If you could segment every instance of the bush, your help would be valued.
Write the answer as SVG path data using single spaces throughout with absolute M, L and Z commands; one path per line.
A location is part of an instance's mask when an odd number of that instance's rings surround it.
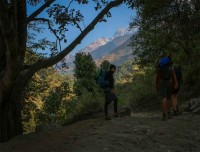
M 82 93 L 81 91 L 85 89 L 86 89 L 90 92 L 93 92 L 93 87 L 95 86 L 95 82 L 96 68 L 97 68 L 93 59 L 91 55 L 81 52 L 76 54 L 74 64 L 75 64 L 75 68 L 74 70 L 75 74 L 75 78 L 74 89 L 76 95 L 80 96 Z
M 130 83 L 131 88 L 131 92 L 132 92 L 128 103 L 132 108 L 134 110 L 150 110 L 159 108 L 160 104 L 160 102 L 158 94 L 156 91 L 155 86 L 155 73 L 153 69 L 151 68 L 147 68 L 149 69 L 144 69 L 144 71 L 136 73 L 134 76 L 134 78 L 132 83 Z
M 186 66 L 183 70 L 183 81 L 181 93 L 181 99 L 183 100 L 187 100 L 191 98 L 198 97 L 199 97 L 200 80 L 200 64 L 198 63 L 194 63 L 191 65 Z
M 65 102 L 67 101 L 63 99 L 68 96 L 70 93 L 70 88 L 68 83 L 64 82 L 59 86 L 50 91 L 49 96 L 48 95 L 43 105 L 42 109 L 38 110 L 37 114 L 38 124 L 55 123 L 62 123 L 65 119 L 66 113 L 66 109 Z
M 71 101 L 69 101 L 67 105 L 66 104 L 68 110 L 67 111 L 66 115 L 67 117 L 64 124 L 65 125 L 72 123 L 79 120 L 85 119 L 90 116 L 100 111 L 102 111 L 102 107 L 104 103 L 104 95 L 101 89 L 97 87 L 95 87 L 94 90 L 94 92 L 90 92 L 86 89 L 81 90 L 82 93 L 81 96 L 74 96 Z

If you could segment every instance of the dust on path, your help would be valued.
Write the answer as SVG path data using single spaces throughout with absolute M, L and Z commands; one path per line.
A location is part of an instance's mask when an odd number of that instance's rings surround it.
M 135 114 L 131 116 L 115 118 L 109 121 L 104 121 L 103 117 L 81 121 L 54 131 L 49 131 L 41 133 L 34 133 L 17 137 L 13 139 L 7 143 L 0 144 L 0 152 L 105 152 L 174 152 L 200 152 L 200 116 L 198 115 L 184 114 L 167 121 L 161 121 L 161 116 L 157 113 L 141 113 L 139 114 Z

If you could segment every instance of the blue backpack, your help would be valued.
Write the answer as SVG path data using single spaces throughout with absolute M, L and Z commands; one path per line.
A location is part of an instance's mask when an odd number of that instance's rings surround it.
M 170 63 L 169 57 L 164 57 L 160 59 L 159 63 L 160 67 L 162 67 Z
M 105 88 L 105 87 L 109 86 L 109 81 L 107 80 L 105 80 L 106 74 L 109 72 L 101 69 L 100 72 L 100 73 L 97 80 L 97 85 L 98 83 L 101 88 Z

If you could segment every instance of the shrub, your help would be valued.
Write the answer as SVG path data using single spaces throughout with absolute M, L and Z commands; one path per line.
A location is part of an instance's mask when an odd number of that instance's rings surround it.
M 94 92 L 91 92 L 86 89 L 81 90 L 82 93 L 81 96 L 75 96 L 66 104 L 67 110 L 66 117 L 67 115 L 67 117 L 64 124 L 65 125 L 72 123 L 79 120 L 85 119 L 90 116 L 100 111 L 102 111 L 102 107 L 104 103 L 104 96 L 102 90 L 99 89 L 101 88 L 96 87 L 92 89 L 94 89 Z
M 131 92 L 130 98 L 128 103 L 132 108 L 134 110 L 148 110 L 155 109 L 159 108 L 160 104 L 159 98 L 155 88 L 155 73 L 153 69 L 151 68 L 146 68 L 148 69 L 144 69 L 144 71 L 141 71 L 135 74 L 133 80 L 130 84 L 131 88 Z
M 200 65 L 197 61 L 197 63 L 193 63 L 192 65 L 185 66 L 185 68 L 183 70 L 183 82 L 181 92 L 181 99 L 183 100 L 187 100 L 194 97 L 198 97 L 199 96 L 200 80 Z

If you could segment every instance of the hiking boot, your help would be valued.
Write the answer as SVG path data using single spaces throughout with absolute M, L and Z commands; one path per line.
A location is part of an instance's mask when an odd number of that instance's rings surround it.
M 114 117 L 120 117 L 119 113 L 115 112 L 117 113 L 114 113 Z
M 162 119 L 163 121 L 167 121 L 167 114 L 165 113 L 163 113 Z
M 167 115 L 168 115 L 168 119 L 172 119 L 173 116 L 172 116 L 171 112 L 168 112 Z
M 105 116 L 105 120 L 111 120 L 111 117 L 107 115 Z

